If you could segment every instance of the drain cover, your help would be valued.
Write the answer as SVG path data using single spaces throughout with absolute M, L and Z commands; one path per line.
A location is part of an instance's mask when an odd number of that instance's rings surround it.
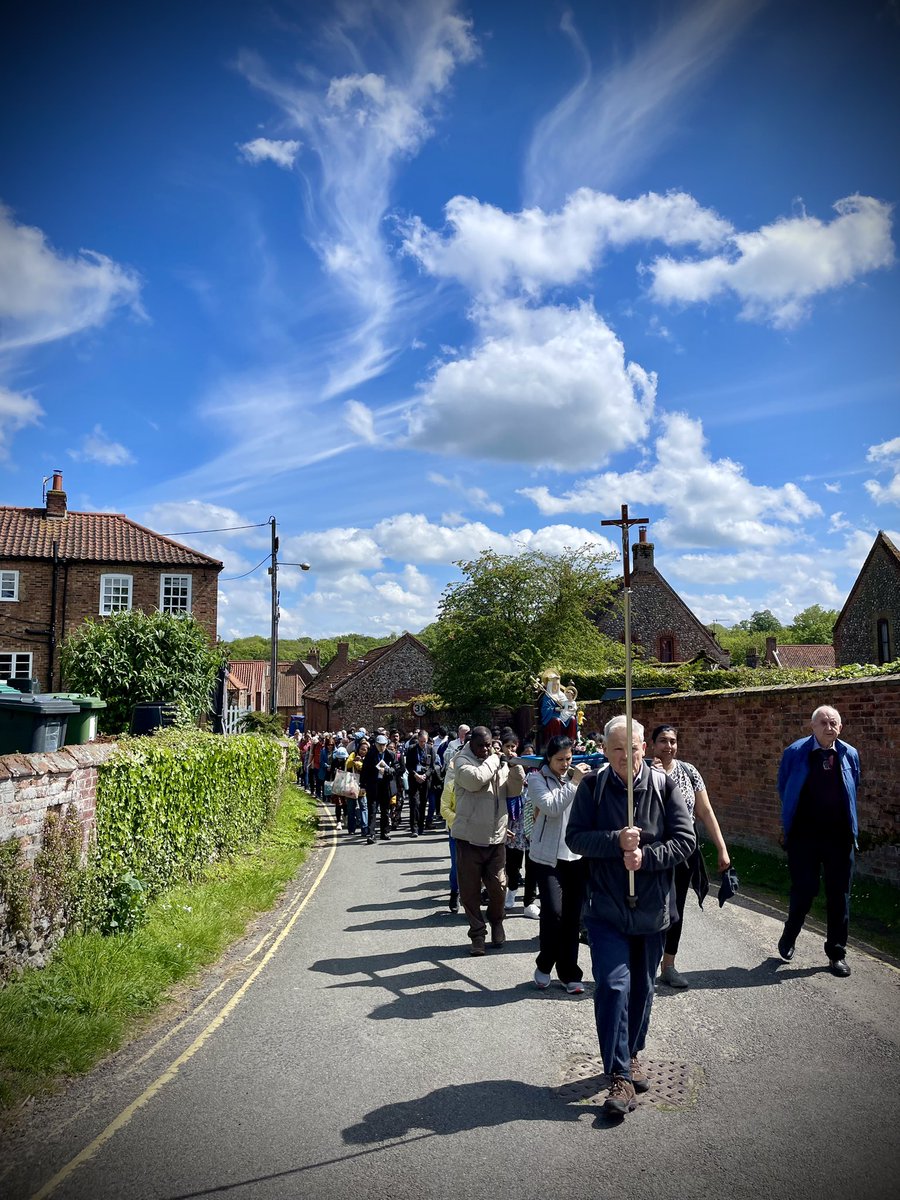
M 634 1098 L 638 1106 L 648 1105 L 664 1111 L 683 1110 L 693 1105 L 703 1081 L 702 1069 L 687 1063 L 676 1061 L 641 1059 L 650 1086 L 647 1092 Z M 553 1090 L 553 1094 L 566 1104 L 602 1105 L 606 1098 L 609 1081 L 603 1070 L 602 1060 L 598 1056 L 579 1055 L 571 1057 L 564 1069 L 562 1084 Z

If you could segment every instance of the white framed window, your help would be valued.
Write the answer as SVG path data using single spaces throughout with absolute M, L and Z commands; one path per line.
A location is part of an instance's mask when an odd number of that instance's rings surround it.
M 100 615 L 109 615 L 115 612 L 131 610 L 132 604 L 132 575 L 104 574 L 100 578 L 100 602 L 99 609 Z
M 192 576 L 188 574 L 162 574 L 160 580 L 160 595 L 159 608 L 163 613 L 186 614 L 191 613 L 192 593 Z
M 0 570 L 0 601 L 18 601 L 19 579 L 19 572 L 15 570 Z
M 32 654 L 0 650 L 0 679 L 27 678 L 32 678 Z

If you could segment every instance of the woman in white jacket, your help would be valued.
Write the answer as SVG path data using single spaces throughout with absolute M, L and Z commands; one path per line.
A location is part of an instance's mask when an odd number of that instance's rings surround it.
M 525 812 L 525 831 L 530 840 L 529 854 L 536 872 L 541 903 L 540 918 L 540 947 L 534 974 L 535 984 L 541 991 L 549 987 L 553 968 L 569 994 L 583 994 L 582 971 L 578 964 L 580 918 L 585 888 L 585 868 L 581 857 L 568 849 L 565 842 L 566 827 L 577 788 L 589 768 L 583 764 L 571 768 L 573 740 L 558 734 L 547 741 L 542 768 L 528 776 Z

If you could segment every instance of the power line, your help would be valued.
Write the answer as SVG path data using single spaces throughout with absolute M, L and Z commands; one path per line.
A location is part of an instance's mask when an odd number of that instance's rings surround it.
M 243 574 L 233 577 L 229 577 L 219 580 L 219 582 L 225 582 L 239 580 L 253 573 L 268 560 L 270 556 L 267 554 L 263 559 L 252 568 Z
M 271 523 L 267 521 L 265 522 L 246 525 L 194 531 L 184 531 L 176 533 L 168 533 L 160 536 L 175 537 L 191 536 L 218 532 L 243 530 L 257 528 L 261 528 Z

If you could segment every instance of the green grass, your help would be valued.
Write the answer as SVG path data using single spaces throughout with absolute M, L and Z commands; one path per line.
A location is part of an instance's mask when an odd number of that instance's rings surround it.
M 857 875 L 852 885 L 850 913 L 850 941 L 856 938 L 900 960 L 900 889 L 888 883 Z M 734 867 L 740 879 L 741 892 L 752 898 L 758 898 L 787 911 L 789 880 L 786 859 L 740 846 L 729 845 Z M 714 892 L 718 876 L 715 849 L 710 842 L 704 842 L 703 851 Z M 824 925 L 826 917 L 824 890 L 820 889 L 811 911 L 811 917 Z
M 122 1044 L 138 1017 L 145 1016 L 166 999 L 172 986 L 216 959 L 227 945 L 241 935 L 253 916 L 272 907 L 307 855 L 316 831 L 315 800 L 286 782 L 274 822 L 253 850 L 210 868 L 199 882 L 169 890 L 151 905 L 148 922 L 137 931 L 115 937 L 79 933 L 63 939 L 46 969 L 29 971 L 0 992 L 0 1109 L 10 1109 L 26 1097 L 50 1086 L 56 1077 L 88 1071 L 99 1059 Z

